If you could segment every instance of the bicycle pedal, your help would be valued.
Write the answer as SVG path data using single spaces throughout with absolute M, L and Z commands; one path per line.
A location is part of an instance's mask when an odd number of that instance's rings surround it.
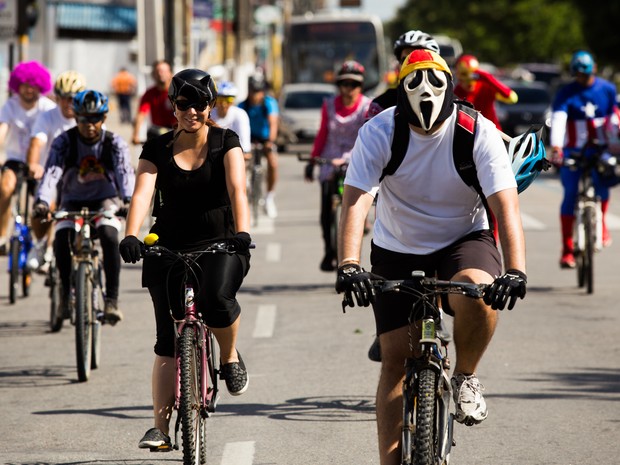
M 152 452 L 170 452 L 174 449 L 178 450 L 178 446 L 175 445 L 173 448 L 170 444 L 166 444 L 158 447 L 153 447 L 149 449 L 151 453 Z

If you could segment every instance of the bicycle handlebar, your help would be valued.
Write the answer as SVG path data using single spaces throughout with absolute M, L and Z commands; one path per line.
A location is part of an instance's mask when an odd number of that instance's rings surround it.
M 428 294 L 458 294 L 473 298 L 482 298 L 486 289 L 491 285 L 487 284 L 476 284 L 476 283 L 441 280 L 424 276 L 423 272 L 413 271 L 411 279 L 399 280 L 394 280 L 378 279 L 372 280 L 375 289 L 380 292 L 401 292 L 417 296 Z
M 225 241 L 219 241 L 208 245 L 206 249 L 190 251 L 173 251 L 164 246 L 155 244 L 153 245 L 143 245 L 142 253 L 142 257 L 151 256 L 160 256 L 163 254 L 168 254 L 180 257 L 193 257 L 207 253 L 220 253 L 233 254 L 238 253 L 236 249 Z M 248 247 L 253 250 L 256 246 L 253 243 Z

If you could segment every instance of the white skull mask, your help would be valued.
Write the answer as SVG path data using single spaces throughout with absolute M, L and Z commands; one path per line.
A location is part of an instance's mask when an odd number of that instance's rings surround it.
M 404 78 L 403 85 L 411 109 L 418 119 L 422 128 L 426 131 L 430 130 L 437 120 L 444 106 L 444 102 L 448 85 L 448 76 L 442 71 L 434 69 L 417 69 Z

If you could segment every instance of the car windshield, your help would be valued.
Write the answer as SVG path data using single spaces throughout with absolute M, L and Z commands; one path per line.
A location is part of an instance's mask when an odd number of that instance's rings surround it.
M 290 109 L 317 109 L 321 107 L 325 98 L 329 98 L 332 94 L 325 92 L 314 92 L 308 91 L 306 92 L 295 92 L 287 95 L 284 103 L 284 107 Z
M 538 88 L 529 88 L 526 87 L 522 88 L 512 88 L 517 93 L 518 97 L 518 103 L 525 104 L 551 104 L 551 97 L 550 93 L 546 90 Z

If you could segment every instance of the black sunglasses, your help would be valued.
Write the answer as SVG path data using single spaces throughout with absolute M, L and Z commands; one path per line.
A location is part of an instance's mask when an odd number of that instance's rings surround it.
M 337 83 L 338 86 L 343 87 L 353 87 L 353 88 L 357 87 L 361 87 L 361 83 L 356 81 L 352 81 L 344 80 L 346 81 L 341 81 Z
M 182 111 L 186 111 L 191 108 L 193 108 L 198 112 L 206 111 L 205 110 L 209 105 L 209 103 L 205 101 L 193 102 L 186 100 L 175 100 L 175 104 L 178 110 Z
M 90 115 L 88 116 L 84 115 L 80 115 L 76 116 L 76 121 L 81 124 L 95 124 L 99 122 L 103 121 L 105 115 L 101 114 L 99 115 Z

